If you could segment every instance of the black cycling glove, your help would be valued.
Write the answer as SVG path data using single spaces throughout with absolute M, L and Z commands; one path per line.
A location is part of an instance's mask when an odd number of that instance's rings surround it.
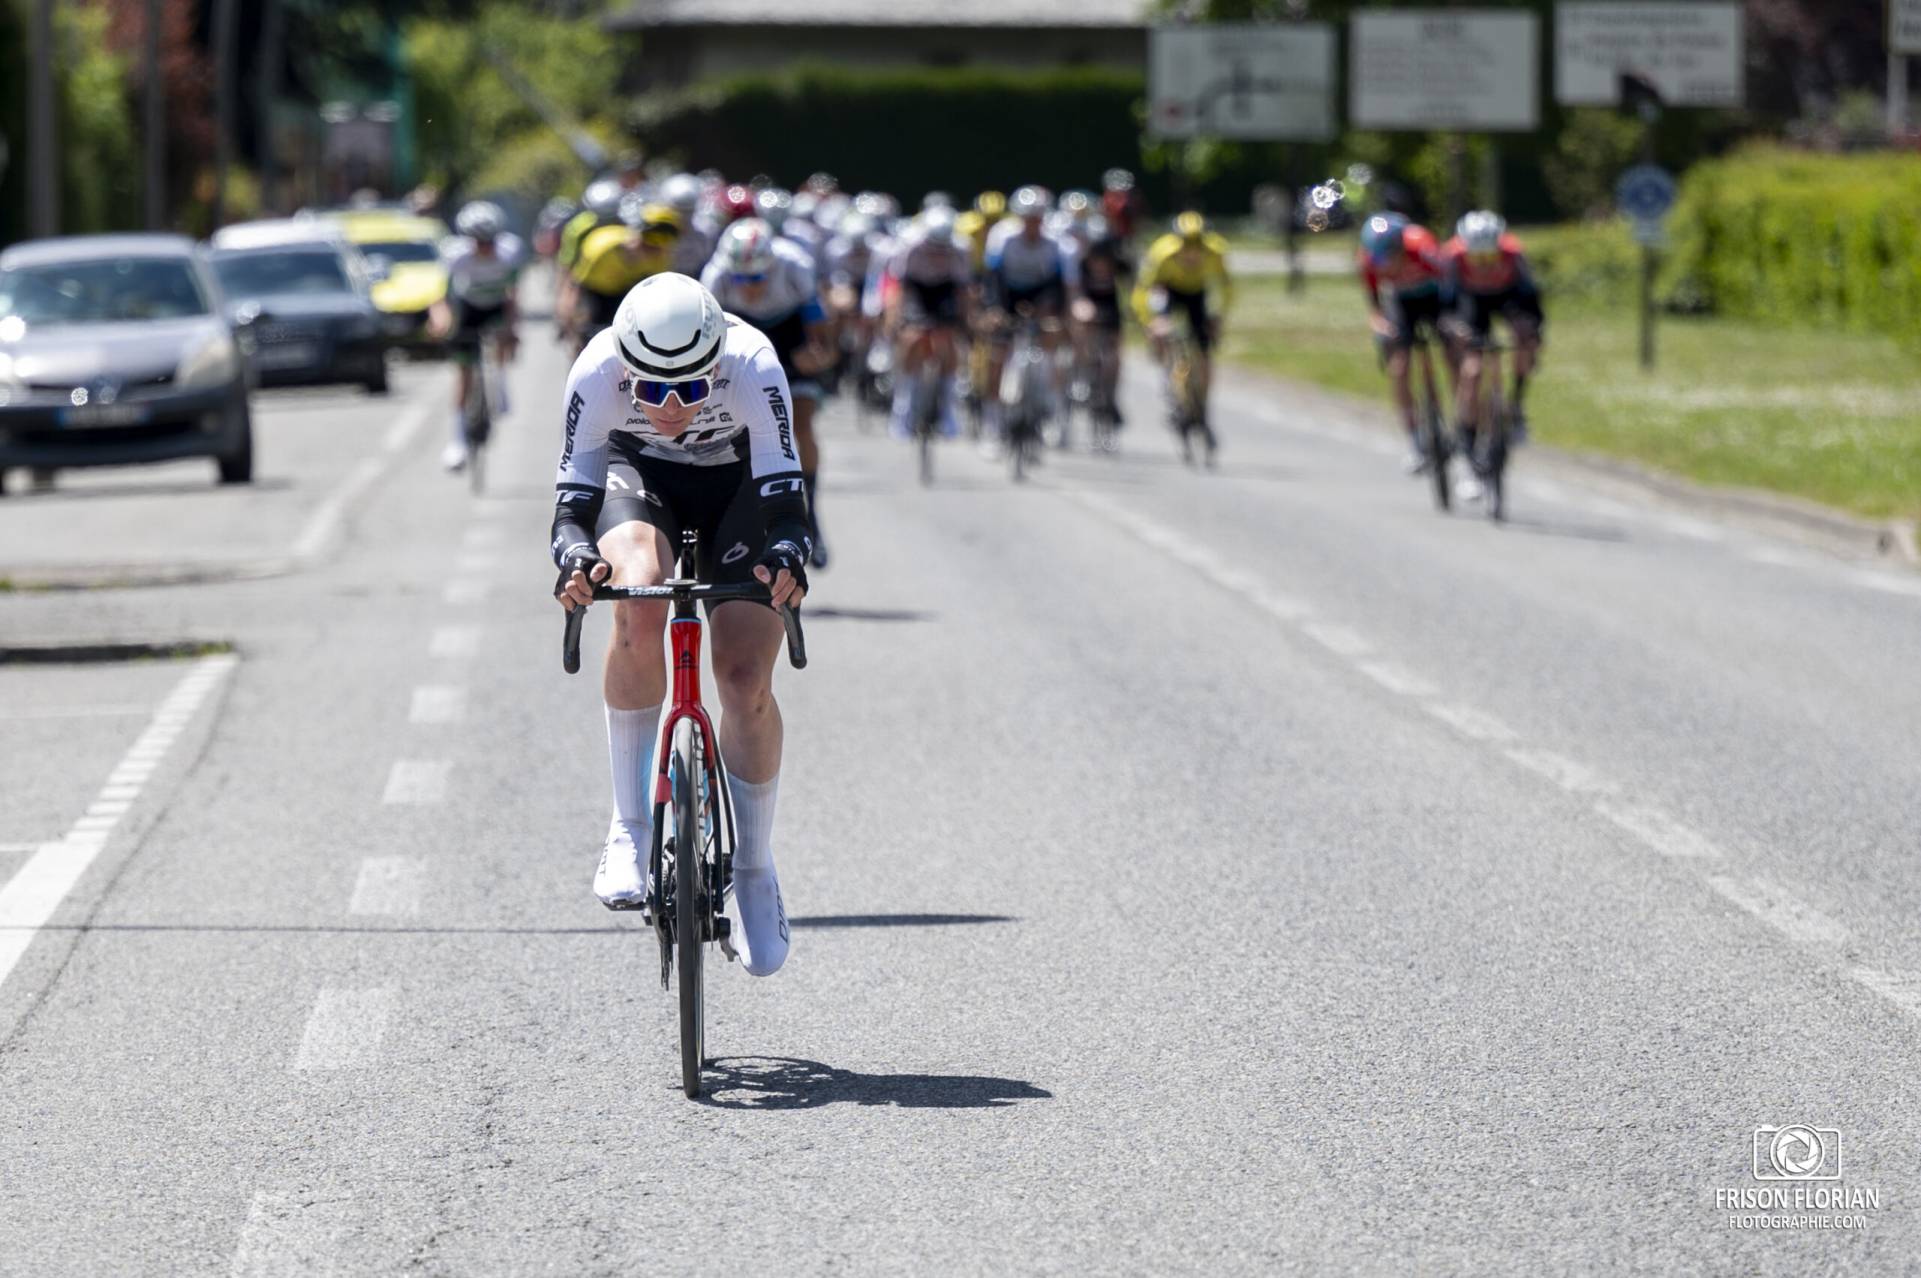
M 558 551 L 556 557 L 560 567 L 554 593 L 557 598 L 563 595 L 574 571 L 580 571 L 592 584 L 594 568 L 605 562 L 591 542 L 576 542 Z
M 768 568 L 770 578 L 777 580 L 780 570 L 786 569 L 803 592 L 809 588 L 805 568 L 811 553 L 807 537 L 803 534 L 778 535 L 767 544 L 756 564 Z

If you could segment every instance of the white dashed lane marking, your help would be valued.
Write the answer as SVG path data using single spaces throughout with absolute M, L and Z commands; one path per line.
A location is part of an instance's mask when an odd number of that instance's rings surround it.
M 1352 630 L 1342 626 L 1325 622 L 1306 622 L 1301 628 L 1304 634 L 1337 655 L 1349 658 L 1365 655 L 1372 651 L 1372 646 L 1367 639 Z
M 478 652 L 480 638 L 480 627 L 471 625 L 455 625 L 437 627 L 430 636 L 429 653 L 433 658 L 449 661 L 470 659 Z
M 1781 887 L 1761 879 L 1742 879 L 1725 875 L 1710 875 L 1707 882 L 1718 893 L 1739 907 L 1798 944 L 1814 948 L 1833 948 L 1845 943 L 1849 934 L 1843 926 L 1798 899 Z
M 200 658 L 154 713 L 152 721 L 110 775 L 100 793 L 62 839 L 38 845 L 30 858 L 0 891 L 0 983 L 5 980 L 40 931 L 97 856 L 147 780 L 214 688 L 225 678 L 238 659 L 227 653 Z
M 354 989 L 322 988 L 306 1025 L 293 1068 L 299 1072 L 367 1067 L 377 1062 L 392 1010 L 394 997 L 392 989 Z
M 230 1271 L 234 1278 L 295 1278 L 339 1272 L 339 1247 L 353 1221 L 351 1202 L 345 1198 L 322 1199 L 306 1194 L 261 1192 L 253 1195 Z
M 436 725 L 460 722 L 466 715 L 466 691 L 463 687 L 450 685 L 430 685 L 414 688 L 412 695 L 409 718 L 413 724 Z
M 389 804 L 420 804 L 435 803 L 444 799 L 447 790 L 451 764 L 443 760 L 416 760 L 402 759 L 393 763 L 382 797 L 382 802 Z
M 1596 811 L 1661 854 L 1681 859 L 1718 860 L 1723 856 L 1720 850 L 1705 837 L 1653 808 L 1622 803 L 1603 801 L 1596 803 Z
M 350 903 L 350 912 L 359 915 L 411 915 L 419 912 L 424 891 L 427 864 L 423 858 L 400 856 L 368 857 L 362 862 Z
M 1415 698 L 1428 698 L 1437 694 L 1437 687 L 1420 675 L 1400 665 L 1386 661 L 1363 661 L 1357 663 L 1357 668 L 1368 677 L 1391 692 Z
M 1518 740 L 1518 733 L 1492 715 L 1472 707 L 1447 702 L 1429 701 L 1421 707 L 1428 713 L 1472 740 L 1491 743 L 1504 743 Z
M 1510 747 L 1504 751 L 1507 757 L 1517 764 L 1546 778 L 1565 790 L 1576 793 L 1609 794 L 1617 792 L 1620 786 L 1583 764 L 1552 751 L 1534 748 Z

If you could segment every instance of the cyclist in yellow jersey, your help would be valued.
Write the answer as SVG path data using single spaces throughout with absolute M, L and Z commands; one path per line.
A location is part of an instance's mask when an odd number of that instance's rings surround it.
M 1199 379 L 1201 404 L 1205 404 L 1211 381 L 1211 349 L 1219 339 L 1223 317 L 1231 303 L 1232 287 L 1227 265 L 1227 244 L 1224 238 L 1208 230 L 1202 214 L 1190 210 L 1177 216 L 1173 231 L 1157 239 L 1150 248 L 1138 274 L 1132 298 L 1135 313 L 1148 332 L 1157 358 L 1163 358 L 1176 311 L 1185 313 L 1198 349 L 1195 371 Z M 1216 295 L 1216 304 L 1210 309 L 1208 303 L 1210 290 Z
M 595 227 L 581 235 L 561 293 L 563 313 L 579 316 L 578 340 L 581 345 L 610 324 L 623 298 L 638 281 L 672 268 L 680 229 L 680 215 L 670 207 L 642 203 L 636 194 L 623 199 L 618 223 Z
M 977 278 L 984 270 L 987 235 L 1006 213 L 1005 195 L 996 190 L 986 190 L 978 195 L 972 208 L 957 217 L 955 229 L 957 237 L 968 246 L 971 270 Z

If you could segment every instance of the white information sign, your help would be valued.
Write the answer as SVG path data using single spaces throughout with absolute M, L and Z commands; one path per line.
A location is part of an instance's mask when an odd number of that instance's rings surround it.
M 1149 128 L 1155 136 L 1166 138 L 1214 137 L 1239 139 L 1324 141 L 1335 137 L 1335 36 L 1331 26 L 1319 23 L 1282 24 L 1217 24 L 1156 27 L 1151 31 L 1149 58 Z
M 1350 119 L 1356 127 L 1389 130 L 1533 131 L 1539 124 L 1539 21 L 1533 13 L 1481 10 L 1405 10 L 1356 12 L 1351 19 Z
M 1921 0 L 1889 0 L 1889 48 L 1892 53 L 1906 55 L 1921 54 Z
M 1744 101 L 1745 30 L 1743 10 L 1738 3 L 1704 2 L 1632 3 L 1565 0 L 1556 9 L 1556 97 L 1564 105 L 1619 105 L 1619 78 L 1624 72 L 1639 75 L 1651 83 L 1667 105 L 1686 107 L 1740 107 Z

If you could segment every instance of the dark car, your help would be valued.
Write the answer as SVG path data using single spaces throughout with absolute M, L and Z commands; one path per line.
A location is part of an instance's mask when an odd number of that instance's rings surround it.
M 388 391 L 386 338 L 370 295 L 366 261 L 334 228 L 311 220 L 243 223 L 217 231 L 211 242 L 211 261 L 236 323 L 243 327 L 256 384 L 273 385 L 357 382 L 376 394 Z
M 8 467 L 26 467 L 42 474 L 69 467 L 125 464 L 197 456 L 215 457 L 222 482 L 246 482 L 252 475 L 252 434 L 244 359 L 203 251 L 185 237 L 147 234 L 85 236 L 24 242 L 0 252 L 0 480 Z

